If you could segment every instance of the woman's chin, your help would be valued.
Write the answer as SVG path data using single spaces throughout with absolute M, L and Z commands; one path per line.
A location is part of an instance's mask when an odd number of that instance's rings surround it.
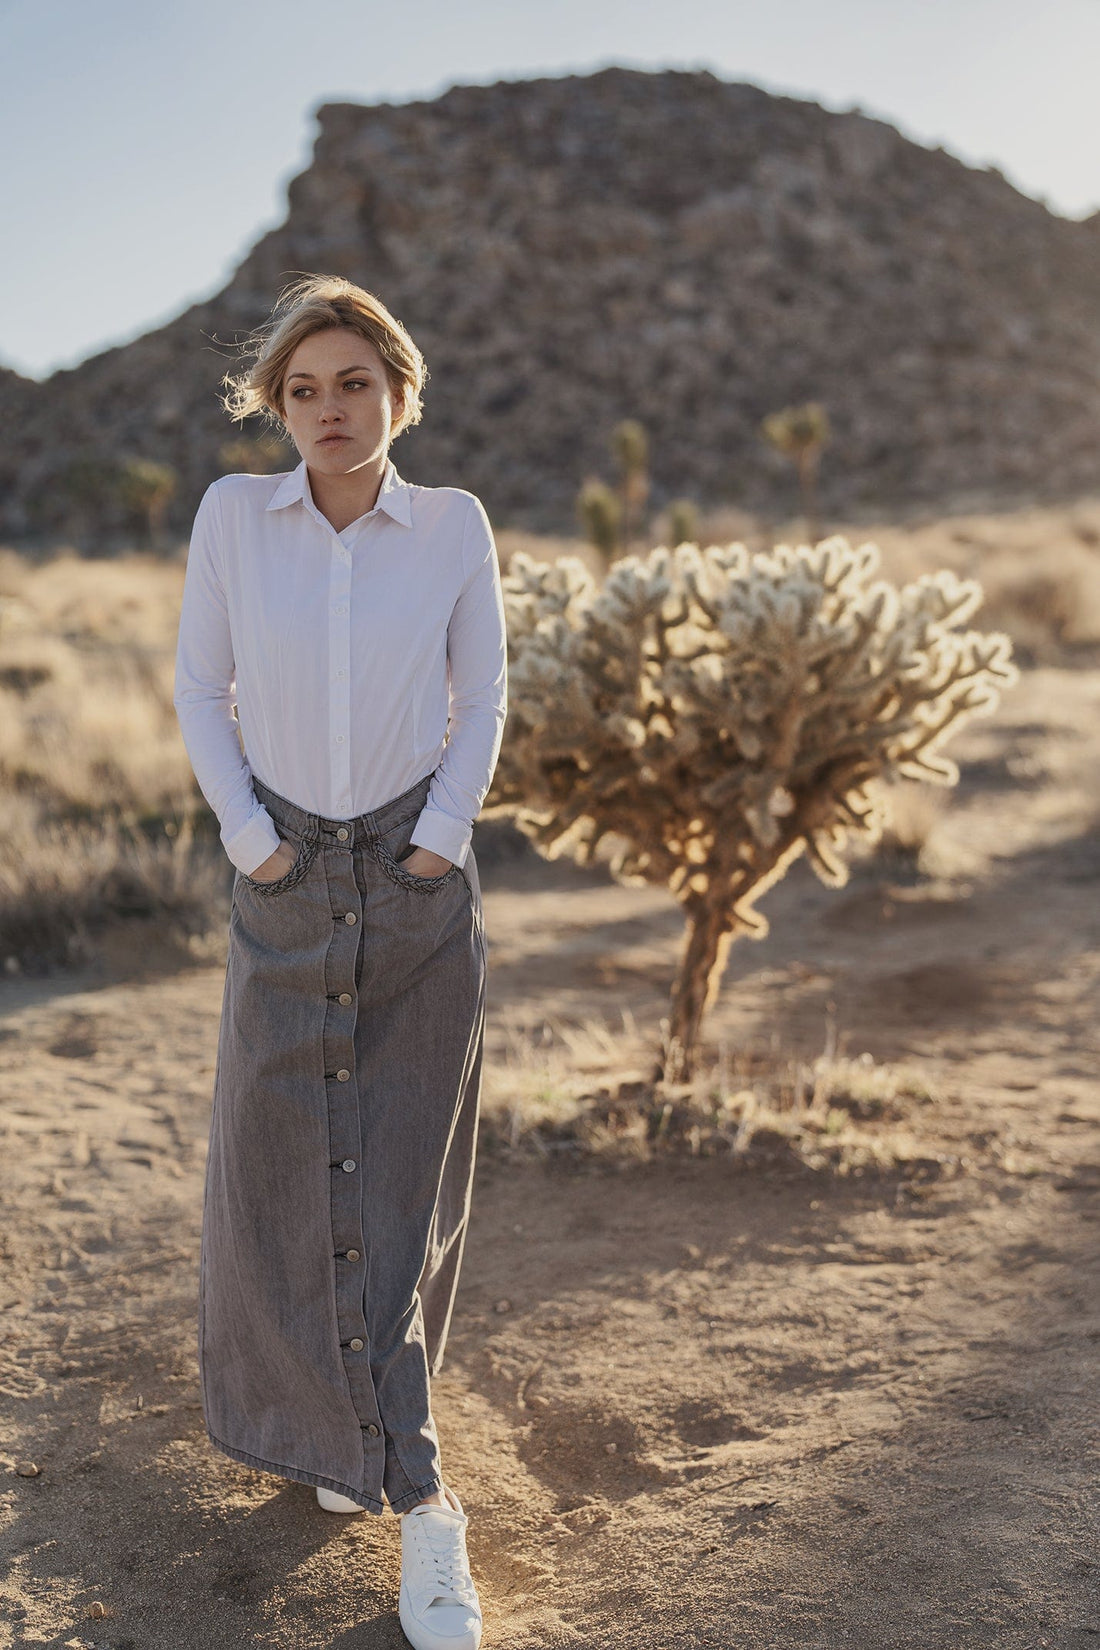
M 343 473 L 357 466 L 360 461 L 355 443 L 349 440 L 314 446 L 310 460 L 312 466 L 326 473 Z

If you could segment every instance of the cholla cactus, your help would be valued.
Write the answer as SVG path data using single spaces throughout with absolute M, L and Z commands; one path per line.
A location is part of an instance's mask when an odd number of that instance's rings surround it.
M 755 903 L 803 850 L 823 882 L 840 887 L 848 878 L 840 851 L 852 831 L 878 838 L 884 821 L 882 783 L 906 776 L 952 785 L 959 772 L 939 747 L 972 714 L 993 710 L 1001 688 L 1018 680 L 1007 635 L 958 629 L 981 602 L 981 586 L 945 570 L 898 588 L 873 576 L 880 563 L 878 547 L 834 536 L 819 543 L 752 553 L 745 546 L 660 548 L 616 562 L 601 588 L 577 557 L 546 565 L 517 552 L 504 579 L 509 635 L 510 723 L 494 779 L 492 802 L 506 806 L 548 859 L 567 853 L 586 864 L 608 837 L 611 869 L 622 881 L 667 883 L 685 909 L 687 937 L 657 1077 L 689 1079 L 702 1015 L 716 991 L 733 937 L 768 932 Z

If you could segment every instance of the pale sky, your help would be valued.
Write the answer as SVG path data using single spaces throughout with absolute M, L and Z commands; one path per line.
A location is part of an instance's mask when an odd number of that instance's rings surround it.
M 733 0 L 467 0 L 331 1 L 313 8 L 298 0 L 0 0 L 0 206 L 7 253 L 0 262 L 0 363 L 36 378 L 138 335 L 220 289 L 260 234 L 283 221 L 287 182 L 310 162 L 317 106 L 327 101 L 400 102 L 435 97 L 452 85 L 589 73 L 605 67 L 702 69 L 839 111 L 857 106 L 925 146 L 942 145 L 969 165 L 998 165 L 1013 186 L 1071 218 L 1100 208 L 1100 153 L 1095 132 L 1096 74 L 1100 58 L 1100 0 L 800 0 L 748 4 Z

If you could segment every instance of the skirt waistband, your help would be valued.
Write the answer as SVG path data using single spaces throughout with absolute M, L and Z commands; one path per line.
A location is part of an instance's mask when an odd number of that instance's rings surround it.
M 423 809 L 434 773 L 434 769 L 400 794 L 361 814 L 350 818 L 330 818 L 307 810 L 276 792 L 256 776 L 252 776 L 253 790 L 277 825 L 299 837 L 336 842 L 352 847 L 363 845 L 378 838 Z

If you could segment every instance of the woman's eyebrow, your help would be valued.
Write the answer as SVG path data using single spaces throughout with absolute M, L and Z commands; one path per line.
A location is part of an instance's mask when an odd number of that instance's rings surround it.
M 369 367 L 353 365 L 339 371 L 334 375 L 340 377 L 344 376 L 354 371 L 370 371 Z M 299 371 L 289 375 L 288 383 L 290 379 L 301 377 L 306 378 L 312 378 L 316 375 L 307 372 Z

